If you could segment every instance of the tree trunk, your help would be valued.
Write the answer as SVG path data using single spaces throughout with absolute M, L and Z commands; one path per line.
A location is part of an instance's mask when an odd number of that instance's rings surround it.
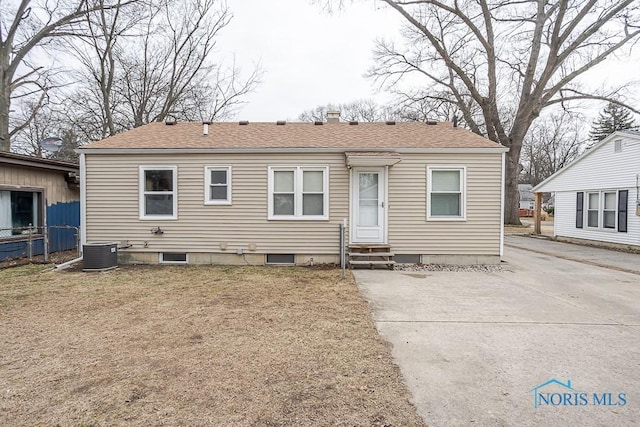
M 505 196 L 504 219 L 505 224 L 512 225 L 521 225 L 519 217 L 519 199 L 518 182 L 520 163 L 519 163 L 521 147 L 521 144 L 511 144 L 510 150 L 506 153 L 505 176 Z
M 7 75 L 7 70 L 9 66 L 9 59 L 8 46 L 0 40 L 0 151 L 11 151 L 11 143 L 9 140 L 9 109 L 11 106 L 11 78 Z
M 10 152 L 9 126 L 10 93 L 8 89 L 8 85 L 0 84 L 0 151 Z

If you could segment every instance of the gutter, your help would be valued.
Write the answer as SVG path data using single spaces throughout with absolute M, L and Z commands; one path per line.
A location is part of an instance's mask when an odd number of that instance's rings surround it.
M 445 154 L 466 153 L 471 154 L 494 153 L 504 153 L 510 150 L 508 147 L 501 147 L 471 148 L 397 148 L 393 147 L 377 148 L 362 148 L 354 147 L 332 148 L 321 147 L 315 148 L 200 148 L 133 148 L 129 149 L 125 148 L 81 148 L 77 151 L 82 154 L 103 154 L 107 155 L 140 154 L 203 154 L 240 153 L 244 154 L 251 153 L 262 154 L 271 153 L 275 154 L 292 153 L 344 153 L 358 150 L 366 152 L 389 152 L 389 150 L 403 154 Z

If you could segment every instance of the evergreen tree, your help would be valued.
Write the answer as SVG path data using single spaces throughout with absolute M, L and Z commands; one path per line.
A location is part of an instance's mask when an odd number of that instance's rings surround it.
M 635 130 L 637 127 L 629 110 L 619 105 L 612 102 L 609 103 L 600 114 L 597 120 L 593 122 L 592 127 L 589 133 L 590 139 L 595 143 L 605 138 L 615 131 L 624 130 Z

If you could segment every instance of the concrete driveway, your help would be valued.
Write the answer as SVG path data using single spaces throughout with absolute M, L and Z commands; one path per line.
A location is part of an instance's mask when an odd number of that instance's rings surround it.
M 636 425 L 640 419 L 640 274 L 555 257 L 552 253 L 566 253 L 566 247 L 550 246 L 554 243 L 529 238 L 509 239 L 501 272 L 448 272 L 354 271 L 358 285 L 371 305 L 378 330 L 393 346 L 393 354 L 402 371 L 419 412 L 429 426 L 476 425 L 480 426 L 527 425 L 592 425 L 613 426 Z M 640 266 L 640 255 L 631 255 L 624 261 Z M 580 259 L 580 247 L 571 245 L 573 258 Z M 557 381 L 539 389 L 537 394 L 530 390 L 553 379 Z M 536 253 L 515 246 L 526 247 L 535 240 Z M 613 259 L 628 257 L 612 251 L 609 256 Z M 585 257 L 594 256 L 585 247 Z M 539 405 L 534 407 L 535 396 Z

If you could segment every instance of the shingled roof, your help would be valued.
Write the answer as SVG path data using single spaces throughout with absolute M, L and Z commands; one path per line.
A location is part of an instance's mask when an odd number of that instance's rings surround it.
M 365 123 L 351 124 L 347 122 L 318 124 L 310 123 L 260 123 L 216 122 L 208 125 L 208 135 L 203 135 L 203 124 L 199 122 L 181 122 L 170 125 L 156 122 L 86 145 L 81 149 L 241 149 L 245 150 L 258 149 L 294 149 L 298 148 L 339 149 L 360 149 L 383 150 L 406 148 L 499 148 L 503 146 L 462 128 L 454 127 L 451 123 L 443 122 L 430 124 L 417 122 Z
M 0 152 L 0 164 L 18 165 L 20 166 L 43 169 L 55 170 L 65 172 L 79 172 L 79 165 L 75 163 L 57 160 L 48 159 L 7 152 Z

